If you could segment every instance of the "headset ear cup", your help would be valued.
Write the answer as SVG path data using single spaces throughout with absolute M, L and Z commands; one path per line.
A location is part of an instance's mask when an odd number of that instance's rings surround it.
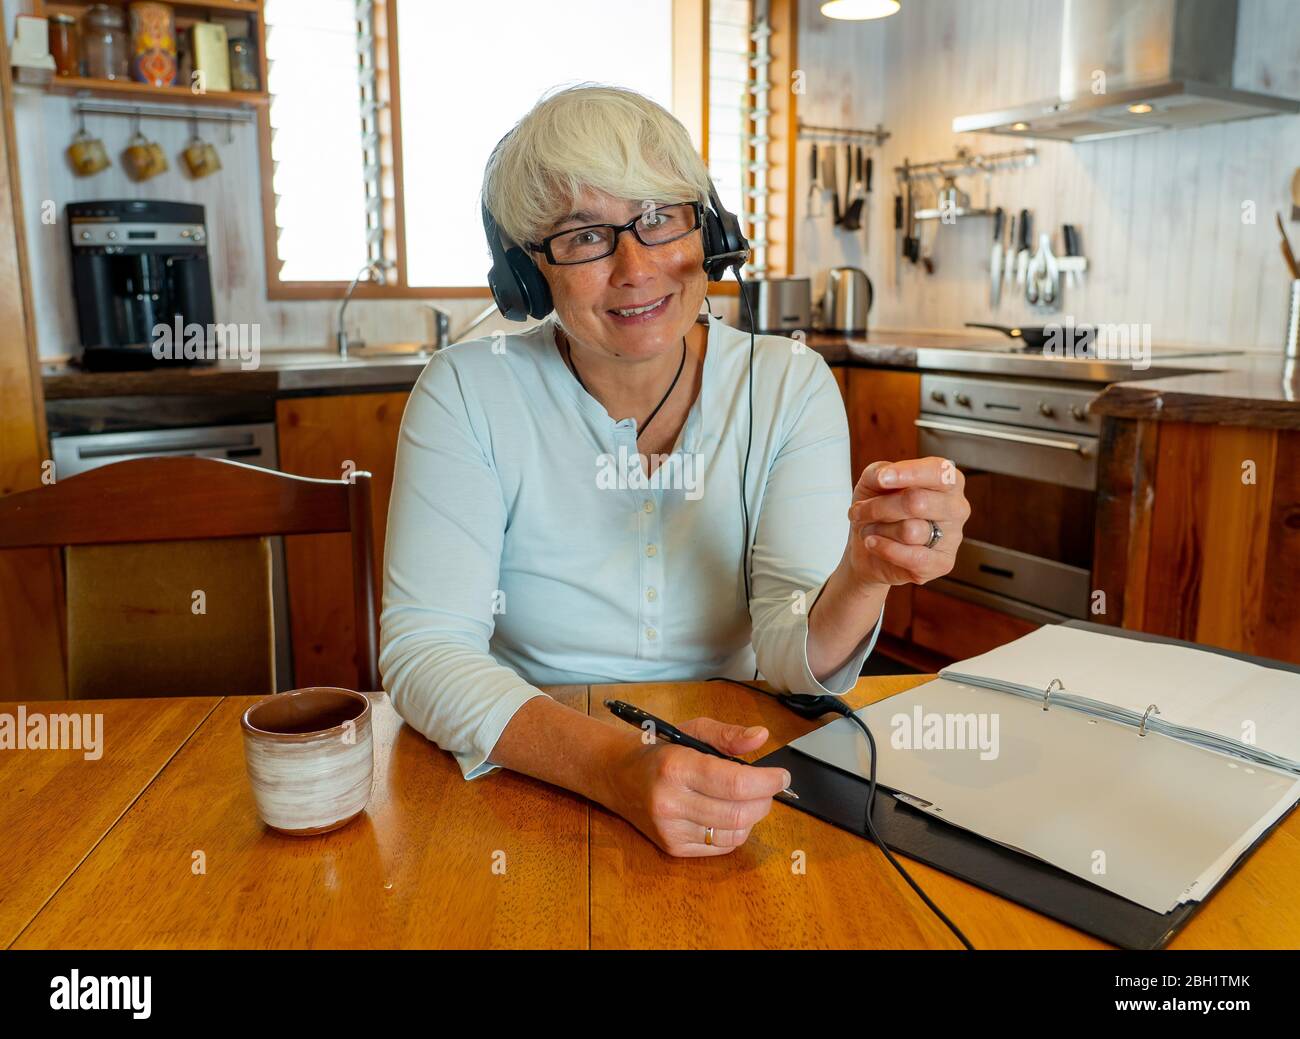
M 506 253 L 507 262 L 521 293 L 523 306 L 528 316 L 539 319 L 544 317 L 552 311 L 553 305 L 548 283 L 536 264 L 521 247 L 516 245 L 509 248 Z

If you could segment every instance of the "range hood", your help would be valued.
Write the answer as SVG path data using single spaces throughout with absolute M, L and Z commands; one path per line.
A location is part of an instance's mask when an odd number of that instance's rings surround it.
M 1064 0 L 1059 98 L 952 120 L 954 132 L 986 132 L 1021 137 L 1081 142 L 1265 116 L 1300 113 L 1300 101 L 1235 89 L 1232 84 L 1239 0 Z

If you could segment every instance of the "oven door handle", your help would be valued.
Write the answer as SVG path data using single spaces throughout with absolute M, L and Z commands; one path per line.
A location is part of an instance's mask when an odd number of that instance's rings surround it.
M 932 421 L 918 418 L 913 421 L 915 427 L 970 436 L 978 438 L 988 438 L 1068 451 L 1087 457 L 1091 454 L 1090 446 L 1069 440 L 1055 439 L 981 428 Z

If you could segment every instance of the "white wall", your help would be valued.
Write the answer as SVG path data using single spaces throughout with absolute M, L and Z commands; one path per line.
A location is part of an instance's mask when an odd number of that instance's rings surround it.
M 1153 341 L 1278 350 L 1284 325 L 1287 278 L 1279 253 L 1273 210 L 1289 215 L 1289 183 L 1300 160 L 1300 116 L 1280 116 L 1124 139 L 1077 144 L 1040 141 L 1036 168 L 995 177 L 992 204 L 1033 210 L 1036 226 L 1056 232 L 1067 221 L 1079 227 L 1092 266 L 1082 290 L 1069 293 L 1063 311 L 1086 321 L 1151 323 Z M 906 0 L 900 13 L 878 22 L 836 24 L 818 14 L 816 0 L 804 0 L 798 65 L 813 70 L 814 84 L 799 106 L 808 121 L 825 122 L 832 112 L 856 125 L 873 125 L 879 115 L 893 135 L 878 155 L 871 241 L 864 260 L 857 243 L 843 250 L 827 246 L 830 232 L 819 228 L 807 246 L 806 220 L 796 229 L 801 275 L 819 275 L 838 262 L 865 266 L 877 292 L 870 321 L 876 328 L 960 329 L 964 320 L 1045 323 L 1022 299 L 990 310 L 986 275 L 992 223 L 987 218 L 939 228 L 933 276 L 897 259 L 892 221 L 893 165 L 949 157 L 961 143 L 980 153 L 1018 147 L 1015 138 L 951 133 L 951 118 L 1056 96 L 1062 10 L 1058 0 Z M 1300 98 L 1300 5 L 1291 0 L 1241 0 L 1235 82 L 1245 89 Z M 1242 224 L 1242 203 L 1256 202 L 1257 223 Z M 967 179 L 960 185 L 981 200 L 983 181 Z M 1300 246 L 1300 224 L 1287 223 L 1293 242 Z M 806 194 L 806 158 L 799 168 L 801 195 Z M 852 83 L 853 97 L 841 97 L 844 83 Z

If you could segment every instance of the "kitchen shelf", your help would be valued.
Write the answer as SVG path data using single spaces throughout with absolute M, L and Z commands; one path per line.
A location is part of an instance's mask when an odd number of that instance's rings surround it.
M 270 102 L 267 91 L 208 91 L 204 93 L 193 93 L 186 82 L 164 88 L 126 78 L 112 80 L 81 76 L 60 76 L 56 74 L 39 88 L 53 94 L 107 97 L 224 107 L 264 106 Z M 174 11 L 177 35 L 185 33 L 192 24 L 214 18 L 229 19 L 233 16 L 247 16 L 250 36 L 257 50 L 265 87 L 265 68 L 261 57 L 265 36 L 263 16 L 264 0 L 169 0 Z M 46 2 L 35 0 L 32 14 L 43 18 L 56 13 L 72 15 L 79 22 L 91 3 L 87 0 L 68 2 Z M 127 12 L 126 1 L 108 4 Z
M 177 10 L 178 15 L 181 11 L 209 10 L 223 14 L 239 13 L 258 14 L 263 6 L 262 0 L 168 0 L 170 6 Z M 55 13 L 66 13 L 79 16 L 94 0 L 70 0 L 41 2 L 37 0 L 34 6 L 33 14 L 42 18 Z M 113 3 L 109 0 L 110 6 L 127 7 L 126 2 Z
M 42 88 L 51 93 L 126 98 L 131 100 L 173 102 L 196 105 L 237 106 L 242 105 L 259 106 L 269 103 L 269 94 L 261 92 L 225 91 L 192 92 L 187 86 L 159 87 L 127 79 L 112 80 L 84 77 L 62 77 L 56 75 Z

